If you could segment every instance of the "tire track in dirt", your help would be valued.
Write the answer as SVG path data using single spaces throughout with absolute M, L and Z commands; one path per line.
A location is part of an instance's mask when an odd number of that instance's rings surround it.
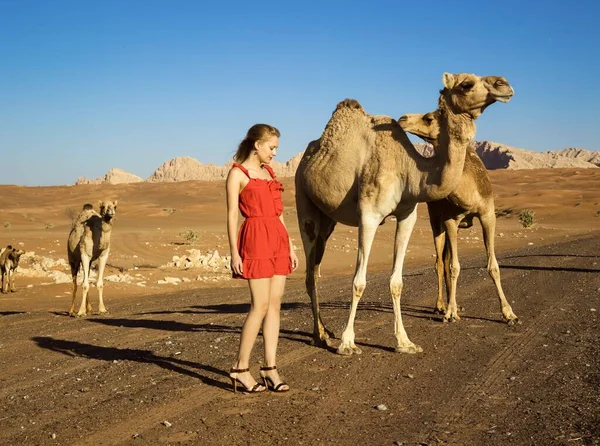
M 469 381 L 464 387 L 455 392 L 456 398 L 452 399 L 440 409 L 439 420 L 450 421 L 450 425 L 458 425 L 468 422 L 468 417 L 472 417 L 476 406 L 480 405 L 489 398 L 489 392 L 498 387 L 499 382 L 503 379 L 507 379 L 511 369 L 517 369 L 523 358 L 550 331 L 561 325 L 560 318 L 565 316 L 564 308 L 572 305 L 576 296 L 568 287 L 565 291 L 561 287 L 555 291 L 563 296 L 558 305 L 550 307 L 545 301 L 540 302 L 541 314 L 536 314 L 532 320 L 527 320 L 511 335 L 515 338 L 503 347 L 498 353 L 491 358 L 483 368 L 482 372 Z M 523 295 L 534 295 L 535 282 L 543 278 L 529 277 L 528 282 L 528 292 L 523 291 Z M 502 282 L 508 285 L 512 279 L 518 279 L 518 275 L 502 275 L 508 279 Z M 567 281 L 559 282 L 564 286 Z M 536 259 L 536 263 L 540 263 L 541 259 Z M 537 271 L 531 274 L 541 274 Z

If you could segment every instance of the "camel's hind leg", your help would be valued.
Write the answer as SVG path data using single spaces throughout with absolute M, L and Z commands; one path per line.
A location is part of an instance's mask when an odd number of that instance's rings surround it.
M 452 322 L 460 320 L 458 313 L 457 302 L 456 297 L 457 283 L 460 272 L 460 265 L 458 257 L 458 249 L 457 245 L 458 237 L 458 222 L 454 219 L 447 219 L 445 223 L 448 247 L 447 248 L 448 252 L 444 253 L 445 259 L 445 264 L 448 266 L 446 274 L 446 279 L 448 282 L 448 275 L 450 283 L 449 290 L 448 307 L 445 315 L 444 316 L 444 322 L 452 321 Z
M 296 198 L 299 227 L 306 261 L 306 269 L 305 284 L 307 293 L 311 300 L 314 326 L 313 331 L 313 344 L 318 346 L 325 347 L 329 346 L 329 336 L 334 337 L 333 333 L 326 328 L 322 321 L 320 313 L 318 289 L 318 280 L 320 268 L 327 240 L 335 226 L 335 222 L 324 214 L 309 200 L 300 187 L 296 187 Z
M 404 260 L 410 237 L 417 219 L 417 207 L 409 208 L 404 215 L 397 216 L 397 221 L 394 250 L 394 266 L 390 282 L 390 289 L 394 311 L 394 330 L 397 343 L 395 350 L 396 352 L 411 353 L 417 353 L 423 351 L 421 347 L 410 341 L 404 328 L 401 313 L 401 295 L 403 287 L 403 280 L 402 276 Z
M 501 284 L 499 266 L 495 254 L 495 226 L 496 220 L 493 208 L 492 211 L 480 216 L 480 221 L 482 226 L 484 242 L 486 249 L 488 260 L 487 269 L 490 276 L 494 282 L 500 302 L 504 320 L 508 322 L 509 326 L 518 322 L 518 317 L 513 311 L 504 294 Z
M 104 304 L 103 299 L 103 279 L 105 267 L 108 259 L 109 251 L 108 249 L 102 253 L 98 260 L 98 278 L 97 276 L 96 286 L 98 290 L 99 302 L 99 313 L 104 314 L 108 312 Z M 91 307 L 90 310 L 91 313 Z

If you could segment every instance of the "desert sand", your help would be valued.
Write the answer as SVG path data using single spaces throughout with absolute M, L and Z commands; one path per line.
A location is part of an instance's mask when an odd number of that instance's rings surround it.
M 285 395 L 232 395 L 226 372 L 232 363 L 247 301 L 246 282 L 230 279 L 227 263 L 228 245 L 225 227 L 224 181 L 146 182 L 50 187 L 0 186 L 0 246 L 11 244 L 28 252 L 16 274 L 17 292 L 0 296 L 0 410 L 1 444 L 395 444 L 578 444 L 598 444 L 598 392 L 599 377 L 597 315 L 600 310 L 600 170 L 592 169 L 491 170 L 497 212 L 496 247 L 507 296 L 523 324 L 513 328 L 502 324 L 493 285 L 487 274 L 480 224 L 459 232 L 459 251 L 464 268 L 458 283 L 458 306 L 464 306 L 462 321 L 446 325 L 432 312 L 436 293 L 433 272 L 433 246 L 426 206 L 421 204 L 405 265 L 404 320 L 411 339 L 425 347 L 422 355 L 393 354 L 392 313 L 386 282 L 391 266 L 395 223 L 390 219 L 379 228 L 369 265 L 368 287 L 357 317 L 357 341 L 364 355 L 347 358 L 310 346 L 311 314 L 303 287 L 304 262 L 295 213 L 293 178 L 283 178 L 285 219 L 302 265 L 290 277 L 283 310 L 280 367 L 293 389 Z M 110 314 L 79 319 L 68 317 L 71 285 L 65 278 L 66 243 L 72 211 L 102 199 L 119 200 L 106 275 L 105 300 Z M 345 324 L 356 255 L 356 229 L 339 225 L 331 237 L 321 270 L 325 317 L 339 336 Z M 184 258 L 194 249 L 221 262 L 189 268 L 173 266 L 174 256 Z M 526 208 L 535 212 L 535 226 L 525 229 L 518 222 L 518 213 Z M 180 234 L 190 228 L 199 238 L 189 245 Z M 91 287 L 92 304 L 97 311 L 96 289 Z M 260 341 L 254 353 L 258 362 L 261 358 Z M 385 403 L 387 411 L 374 408 Z

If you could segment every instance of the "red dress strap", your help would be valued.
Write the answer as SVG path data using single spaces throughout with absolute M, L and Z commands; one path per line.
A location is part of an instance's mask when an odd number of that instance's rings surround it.
M 269 173 L 272 179 L 276 179 L 276 176 L 273 170 L 269 165 L 265 164 L 263 164 L 262 167 L 266 169 Z
M 232 168 L 235 167 L 239 168 L 249 179 L 250 177 L 248 170 L 242 165 L 238 163 L 234 162 L 232 166 Z

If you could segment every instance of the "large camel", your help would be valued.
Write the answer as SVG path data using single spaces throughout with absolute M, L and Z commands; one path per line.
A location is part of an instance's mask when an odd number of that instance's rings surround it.
M 355 344 L 354 323 L 357 306 L 366 286 L 366 273 L 369 254 L 378 225 L 389 215 L 395 216 L 397 221 L 394 251 L 394 265 L 390 283 L 395 318 L 394 329 L 397 342 L 396 352 L 418 353 L 423 349 L 409 340 L 402 322 L 400 304 L 402 285 L 402 268 L 408 241 L 416 220 L 416 203 L 443 199 L 458 186 L 463 169 L 466 150 L 475 133 L 475 121 L 488 106 L 496 101 L 507 102 L 515 92 L 504 78 L 494 76 L 482 77 L 471 74 L 445 74 L 438 102 L 440 118 L 439 154 L 431 160 L 421 157 L 397 122 L 390 117 L 368 115 L 356 100 L 345 100 L 338 104 L 320 139 L 309 144 L 302 158 L 295 176 L 297 213 L 306 259 L 306 288 L 312 302 L 314 324 L 313 341 L 320 346 L 328 345 L 329 333 L 325 328 L 320 316 L 317 289 L 317 272 L 323 256 L 327 240 L 338 222 L 358 227 L 358 249 L 350 315 L 337 352 L 346 355 L 362 352 Z
M 99 201 L 99 213 L 93 210 L 92 206 L 88 204 L 84 206 L 73 226 L 68 237 L 68 260 L 70 265 L 73 284 L 72 303 L 68 314 L 81 317 L 92 313 L 92 307 L 88 295 L 90 286 L 89 281 L 91 262 L 98 259 L 98 276 L 96 282 L 99 299 L 99 311 L 102 315 L 107 312 L 103 299 L 103 277 L 110 250 L 110 243 L 113 221 L 116 213 L 117 201 Z M 83 294 L 79 310 L 75 315 L 75 305 L 77 289 L 77 275 L 81 266 L 83 270 Z
M 436 269 L 438 280 L 438 293 L 436 310 L 441 313 L 445 313 L 444 321 L 452 321 L 459 320 L 456 298 L 456 289 L 460 268 L 457 243 L 458 228 L 472 226 L 472 217 L 477 217 L 482 225 L 483 237 L 488 259 L 487 270 L 495 285 L 500 302 L 503 317 L 510 325 L 518 321 L 502 290 L 499 267 L 495 254 L 495 227 L 496 221 L 494 200 L 490 178 L 484 165 L 472 146 L 468 146 L 462 176 L 456 189 L 444 199 L 427 203 L 430 222 L 432 228 L 436 253 Z M 437 153 L 440 128 L 440 114 L 438 110 L 425 114 L 406 114 L 399 119 L 400 126 L 407 132 L 420 137 L 433 145 Z M 443 279 L 445 279 L 448 302 L 447 310 L 443 298 Z M 466 218 L 468 223 L 462 226 Z

